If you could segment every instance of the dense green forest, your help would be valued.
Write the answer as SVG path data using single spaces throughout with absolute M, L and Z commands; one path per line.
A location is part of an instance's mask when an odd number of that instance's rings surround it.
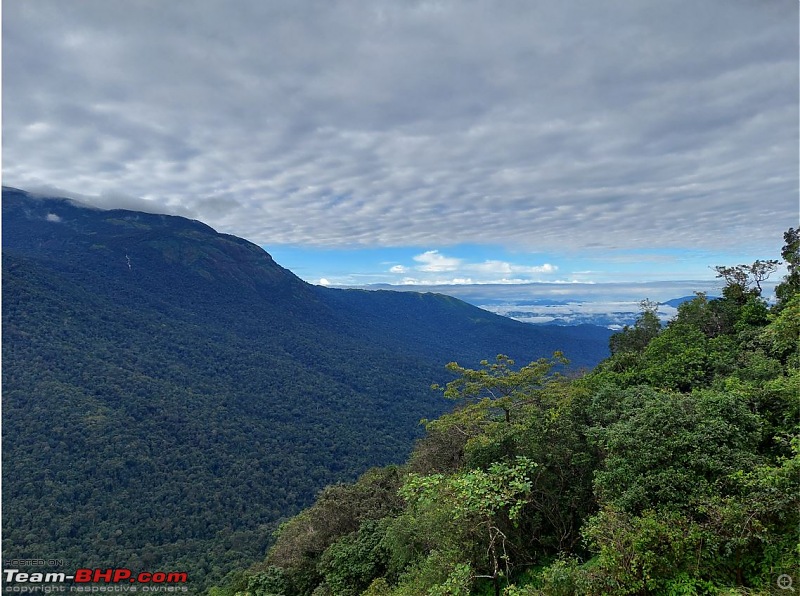
M 604 329 L 533 328 L 442 295 L 338 290 L 311 286 L 278 265 L 261 247 L 184 218 L 117 210 L 105 211 L 3 188 L 2 321 L 2 481 L 4 558 L 62 559 L 72 567 L 126 567 L 143 572 L 169 568 L 188 573 L 192 589 L 199 592 L 231 570 L 262 560 L 277 524 L 312 503 L 314 495 L 327 484 L 353 479 L 372 466 L 403 462 L 420 434 L 419 417 L 440 415 L 448 406 L 446 400 L 430 400 L 430 379 L 447 379 L 443 367 L 452 354 L 476 364 L 487 350 L 509 345 L 533 359 L 565 343 L 579 352 L 578 365 L 592 366 L 606 355 L 608 334 Z
M 800 580 L 800 435 L 800 235 L 793 228 L 786 233 L 782 257 L 788 268 L 771 305 L 761 296 L 761 284 L 779 265 L 775 260 L 715 269 L 726 285 L 720 298 L 711 300 L 702 294 L 681 305 L 674 319 L 662 327 L 653 304 L 645 301 L 638 321 L 611 338 L 611 356 L 584 377 L 568 379 L 560 374 L 561 353 L 518 368 L 506 355 L 470 368 L 449 364 L 454 379 L 439 389 L 457 405 L 453 411 L 425 423 L 427 431 L 405 464 L 370 470 L 352 484 L 333 484 L 320 493 L 314 505 L 282 525 L 264 563 L 228 576 L 226 584 L 209 590 L 213 596 L 324 595 L 346 596 L 644 594 L 770 594 L 783 573 Z

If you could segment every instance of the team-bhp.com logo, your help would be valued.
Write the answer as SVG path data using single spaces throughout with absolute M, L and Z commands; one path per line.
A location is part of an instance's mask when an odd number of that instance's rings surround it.
M 66 592 L 107 592 L 111 591 L 142 592 L 186 591 L 187 572 L 143 572 L 135 573 L 126 568 L 80 568 L 71 574 L 60 572 L 33 572 L 10 569 L 3 569 L 4 592 L 33 593 L 48 593 L 53 591 Z M 56 586 L 52 584 L 72 583 L 70 586 Z M 137 591 L 136 584 L 140 585 Z M 121 589 L 123 585 L 126 589 Z

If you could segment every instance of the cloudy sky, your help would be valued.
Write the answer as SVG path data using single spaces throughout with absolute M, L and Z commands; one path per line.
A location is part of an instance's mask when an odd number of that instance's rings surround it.
M 784 229 L 798 225 L 798 3 L 794 0 L 544 0 L 540 1 L 104 0 L 5 0 L 3 7 L 3 184 L 82 198 L 94 204 L 184 215 L 263 245 L 281 263 L 310 281 L 338 284 L 391 283 L 592 282 L 714 278 L 710 266 L 778 257 Z

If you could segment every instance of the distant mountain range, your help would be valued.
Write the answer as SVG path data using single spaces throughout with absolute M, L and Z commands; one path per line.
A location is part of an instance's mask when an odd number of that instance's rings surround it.
M 569 283 L 475 284 L 440 286 L 394 286 L 374 284 L 365 289 L 390 288 L 396 291 L 428 291 L 448 294 L 488 311 L 529 324 L 567 326 L 592 325 L 618 330 L 624 326 L 633 324 L 641 311 L 640 302 L 646 299 L 657 301 L 659 305 L 659 317 L 665 322 L 675 317 L 680 304 L 695 297 L 695 294 L 683 295 L 684 292 L 705 291 L 710 299 L 719 292 L 719 282 L 706 280 L 676 280 L 667 282 Z
M 696 295 L 691 295 L 689 296 L 685 296 L 669 300 L 659 303 L 660 304 L 670 306 L 677 309 L 682 303 L 688 302 L 696 298 Z M 715 299 L 720 297 L 717 296 L 713 296 L 709 295 L 706 297 L 710 300 Z
M 531 326 L 499 316 L 442 294 L 333 289 L 309 285 L 279 265 L 260 247 L 192 220 L 172 216 L 90 208 L 66 199 L 41 197 L 4 186 L 2 194 L 3 438 L 3 549 L 5 558 L 62 558 L 73 566 L 187 570 L 196 587 L 260 558 L 278 521 L 306 506 L 325 484 L 353 478 L 368 467 L 404 460 L 420 431 L 418 420 L 440 414 L 449 404 L 429 389 L 431 383 L 449 379 L 442 367 L 451 359 L 470 366 L 503 352 L 523 363 L 562 350 L 577 368 L 590 367 L 606 356 L 610 331 L 600 327 Z

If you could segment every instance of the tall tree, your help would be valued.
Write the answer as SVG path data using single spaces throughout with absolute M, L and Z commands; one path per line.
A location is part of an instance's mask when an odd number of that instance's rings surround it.
M 622 330 L 611 337 L 609 343 L 611 354 L 630 352 L 638 352 L 645 348 L 648 344 L 659 332 L 661 328 L 661 324 L 658 314 L 658 303 L 645 298 L 640 303 L 640 314 L 632 327 L 626 325 Z
M 784 233 L 784 238 L 785 244 L 782 250 L 781 255 L 784 261 L 787 266 L 788 272 L 783 281 L 776 287 L 775 291 L 778 302 L 778 308 L 782 309 L 788 300 L 794 295 L 800 292 L 800 229 L 791 228 Z
M 752 265 L 722 266 L 716 266 L 717 277 L 725 280 L 727 285 L 723 290 L 723 295 L 727 298 L 731 298 L 744 303 L 749 295 L 760 296 L 762 292 L 761 283 L 767 280 L 771 274 L 775 272 L 779 264 L 779 260 L 756 260 Z

